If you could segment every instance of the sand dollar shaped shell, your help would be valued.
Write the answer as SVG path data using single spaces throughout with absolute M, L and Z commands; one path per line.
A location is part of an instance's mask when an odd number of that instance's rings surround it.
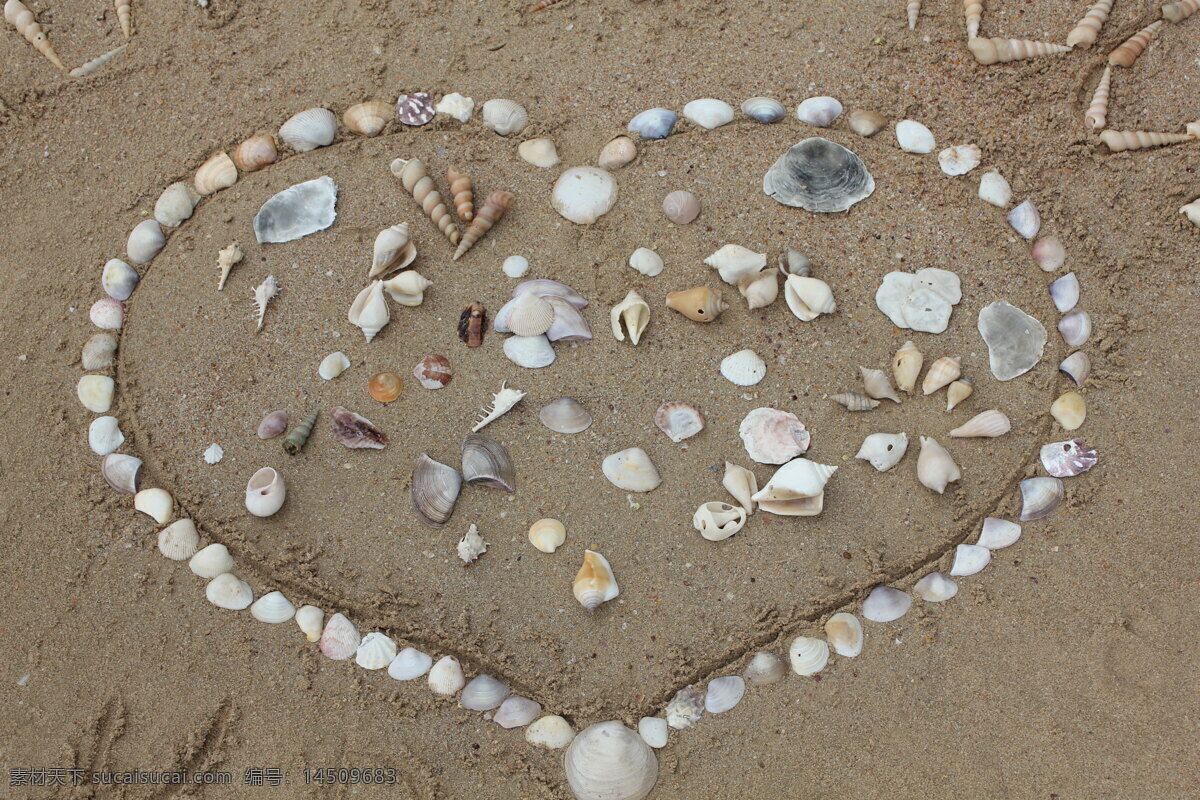
M 844 211 L 873 193 L 875 186 L 874 180 L 860 157 L 841 145 L 820 137 L 812 137 L 792 146 L 767 172 L 763 181 L 763 191 L 781 204 L 816 212 L 827 213 Z

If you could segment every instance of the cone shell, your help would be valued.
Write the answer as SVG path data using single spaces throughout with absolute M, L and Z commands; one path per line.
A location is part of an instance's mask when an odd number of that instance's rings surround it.
M 1001 411 L 993 409 L 978 414 L 966 423 L 950 431 L 949 436 L 955 438 L 993 438 L 1003 435 L 1011 430 L 1012 425 L 1008 417 Z
M 923 363 L 923 355 L 911 341 L 906 341 L 894 356 L 892 363 L 892 369 L 897 387 L 902 391 L 912 394 Z
M 680 313 L 689 319 L 699 322 L 712 322 L 727 308 L 719 293 L 706 286 L 700 286 L 689 290 L 672 292 L 667 295 L 666 303 L 667 307 Z
M 992 38 L 976 37 L 968 42 L 968 48 L 979 64 L 986 65 L 1029 59 L 1069 52 L 1069 47 L 1048 42 L 1035 41 L 1020 39 Z
M 1144 51 L 1165 23 L 1162 19 L 1152 23 L 1136 33 L 1111 52 L 1108 59 L 1108 64 L 1129 68 Z
M 965 378 L 961 378 L 951 383 L 947 389 L 947 411 L 951 411 L 969 397 L 973 392 L 973 382 L 969 379 Z
M 593 610 L 603 603 L 613 599 L 619 595 L 619 588 L 608 561 L 601 554 L 587 549 L 584 554 L 584 562 L 573 582 L 573 593 L 578 602 L 587 610 Z
M 388 103 L 377 101 L 367 101 L 353 105 L 343 113 L 343 124 L 352 132 L 369 137 L 373 137 L 379 134 L 386 126 L 392 114 L 392 106 Z
M 900 399 L 884 371 L 876 369 L 871 369 L 859 366 L 859 370 L 864 386 L 865 393 L 870 397 L 876 399 L 889 399 L 896 403 L 900 403 Z
M 197 171 L 194 178 L 195 189 L 202 196 L 206 196 L 233 185 L 238 179 L 237 167 L 232 159 L 223 151 L 212 155 Z
M 946 386 L 961 376 L 960 360 L 955 357 L 942 357 L 933 362 L 927 372 L 922 385 L 923 394 L 929 395 Z
M 278 158 L 274 137 L 268 134 L 257 134 L 245 140 L 235 148 L 232 157 L 236 167 L 244 172 L 251 172 L 259 170 L 276 162 Z
M 917 473 L 920 483 L 941 495 L 949 483 L 958 481 L 961 477 L 961 472 L 948 452 L 932 437 L 920 436 L 921 450 L 917 464 Z

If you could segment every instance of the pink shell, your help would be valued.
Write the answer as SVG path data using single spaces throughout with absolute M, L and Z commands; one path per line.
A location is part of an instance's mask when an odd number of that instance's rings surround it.
M 420 126 L 429 122 L 435 115 L 434 103 L 430 94 L 426 92 L 419 92 L 400 96 L 396 105 L 396 115 L 403 124 L 410 126 Z
M 1096 450 L 1089 447 L 1082 439 L 1076 439 L 1048 444 L 1042 447 L 1040 453 L 1041 462 L 1050 475 L 1058 478 L 1075 476 L 1087 471 L 1098 463 L 1098 455 Z
M 89 312 L 89 317 L 92 323 L 102 330 L 118 330 L 123 326 L 124 304 L 120 301 L 110 298 L 104 298 L 93 304 Z
M 354 656 L 361 641 L 359 632 L 352 622 L 339 612 L 329 619 L 320 638 L 318 647 L 321 653 L 331 660 L 345 660 Z
M 692 404 L 680 401 L 669 401 L 660 406 L 656 412 L 654 419 L 656 426 L 674 442 L 680 442 L 697 434 L 705 427 L 705 421 L 699 409 Z
M 809 446 L 810 435 L 801 421 L 792 413 L 766 407 L 752 410 L 739 425 L 739 434 L 750 457 L 759 463 L 770 464 L 783 464 L 805 453 Z

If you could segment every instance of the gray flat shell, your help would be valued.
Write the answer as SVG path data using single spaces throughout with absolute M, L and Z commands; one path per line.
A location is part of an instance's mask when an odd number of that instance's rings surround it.
M 265 202 L 254 218 L 254 230 L 258 243 L 281 243 L 295 240 L 327 228 L 332 225 L 336 217 L 337 186 L 329 176 L 324 177 L 294 185 L 276 194 Z
M 1038 320 L 1005 301 L 996 301 L 979 311 L 978 329 L 989 350 L 991 372 L 998 380 L 1007 381 L 1019 376 L 1033 368 L 1042 357 L 1046 340 L 1046 330 Z
M 842 212 L 872 194 L 875 187 L 874 181 L 860 157 L 839 144 L 820 137 L 812 137 L 793 146 L 777 160 L 764 176 L 763 189 L 765 193 L 784 205 L 803 208 L 813 212 Z

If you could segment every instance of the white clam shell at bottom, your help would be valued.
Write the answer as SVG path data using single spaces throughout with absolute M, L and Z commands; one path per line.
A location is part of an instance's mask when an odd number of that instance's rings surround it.
M 651 792 L 658 778 L 658 762 L 652 750 L 641 737 L 617 720 L 591 725 L 577 735 L 565 753 L 563 762 L 569 787 L 577 800 L 641 800 Z
M 876 622 L 884 623 L 896 620 L 904 616 L 912 605 L 912 597 L 908 594 L 888 586 L 876 586 L 862 603 L 862 614 L 866 619 Z
M 263 595 L 250 606 L 250 613 L 256 619 L 267 624 L 277 624 L 289 621 L 296 616 L 296 608 L 280 591 L 273 591 Z
M 584 166 L 569 168 L 561 174 L 552 189 L 552 205 L 561 216 L 574 223 L 584 225 L 593 223 L 612 209 L 616 201 L 618 189 L 615 179 L 606 171 L 597 167 Z
M 539 369 L 553 364 L 557 356 L 545 334 L 531 336 L 511 336 L 504 340 L 503 350 L 508 359 L 519 366 L 531 369 Z
M 206 587 L 206 596 L 210 603 L 220 608 L 231 610 L 241 610 L 250 606 L 253 600 L 253 593 L 250 586 L 231 573 L 226 572 L 213 578 Z
M 541 712 L 541 705 L 535 701 L 521 696 L 510 696 L 503 701 L 493 717 L 494 722 L 507 729 L 526 726 L 533 722 Z
M 568 746 L 575 737 L 574 731 L 570 724 L 563 717 L 556 715 L 547 715 L 530 724 L 525 733 L 525 740 L 531 744 L 549 749 L 560 749 Z
M 824 629 L 828 643 L 836 654 L 846 657 L 856 657 L 861 653 L 864 642 L 864 633 L 861 623 L 856 616 L 847 612 L 839 612 L 832 615 L 825 624 Z

